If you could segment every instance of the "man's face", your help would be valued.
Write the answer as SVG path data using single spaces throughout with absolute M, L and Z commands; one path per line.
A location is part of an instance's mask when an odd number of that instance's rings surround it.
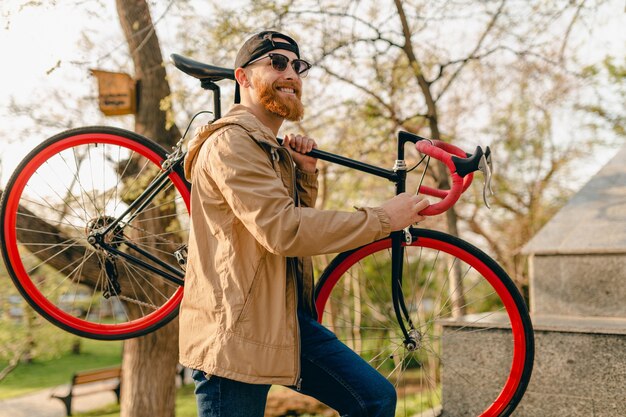
M 263 107 L 268 111 L 288 120 L 294 121 L 301 120 L 304 113 L 304 109 L 301 102 L 302 82 L 299 76 L 289 64 L 285 70 L 281 72 L 276 70 L 272 67 L 270 58 L 266 57 L 250 65 L 249 68 L 250 81 L 253 92 L 252 93 Z M 284 50 L 276 50 L 269 53 L 281 54 L 288 57 L 290 61 L 298 57 L 292 52 Z

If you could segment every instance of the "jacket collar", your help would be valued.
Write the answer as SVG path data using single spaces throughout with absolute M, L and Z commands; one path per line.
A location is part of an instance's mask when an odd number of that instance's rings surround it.
M 216 121 L 216 123 L 235 124 L 240 126 L 254 137 L 257 141 L 264 142 L 272 146 L 279 147 L 277 140 L 271 129 L 263 124 L 254 114 L 250 112 L 249 108 L 241 104 L 237 104 L 232 107 L 224 117 Z
M 238 104 L 232 107 L 227 114 L 223 117 L 210 124 L 202 126 L 195 131 L 195 136 L 188 142 L 188 150 L 184 165 L 185 178 L 191 182 L 191 174 L 198 152 L 206 140 L 210 137 L 212 133 L 221 128 L 230 125 L 236 125 L 242 128 L 255 140 L 259 142 L 264 143 L 275 148 L 281 148 L 271 129 L 262 123 L 244 105 Z

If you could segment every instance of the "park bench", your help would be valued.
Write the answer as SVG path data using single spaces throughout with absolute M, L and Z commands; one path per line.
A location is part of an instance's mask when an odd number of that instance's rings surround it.
M 71 412 L 72 398 L 76 396 L 91 394 L 96 392 L 112 390 L 116 395 L 118 403 L 120 399 L 121 371 L 121 366 L 114 367 L 76 372 L 73 376 L 68 394 L 63 396 L 54 394 L 51 395 L 52 398 L 56 398 L 62 401 L 66 407 L 67 416 L 72 416 Z M 81 389 L 75 392 L 75 387 L 83 385 L 87 386 L 91 384 L 96 388 L 84 391 Z M 111 382 L 108 384 L 95 386 L 99 382 Z

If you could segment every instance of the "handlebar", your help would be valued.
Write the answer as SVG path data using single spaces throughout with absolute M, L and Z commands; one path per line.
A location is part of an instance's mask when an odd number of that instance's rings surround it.
M 415 143 L 416 149 L 423 154 L 430 156 L 444 163 L 450 172 L 451 178 L 451 187 L 448 191 L 421 185 L 417 192 L 443 199 L 420 212 L 421 215 L 429 216 L 443 213 L 455 204 L 463 192 L 470 186 L 473 179 L 473 172 L 481 169 L 487 178 L 486 185 L 490 185 L 490 178 L 491 174 L 490 167 L 490 158 L 491 152 L 488 146 L 484 152 L 481 147 L 477 147 L 474 154 L 467 154 L 455 145 L 437 140 L 433 140 L 421 139 Z
M 418 151 L 443 162 L 450 171 L 452 183 L 450 190 L 443 190 L 421 185 L 417 192 L 443 199 L 423 210 L 419 214 L 430 216 L 440 214 L 447 210 L 454 205 L 464 191 L 470 186 L 473 179 L 473 172 L 480 170 L 485 176 L 485 187 L 482 192 L 485 203 L 489 207 L 486 196 L 487 190 L 491 191 L 490 183 L 491 179 L 491 152 L 488 146 L 484 152 L 481 147 L 477 147 L 474 154 L 467 154 L 455 145 L 437 140 L 430 140 L 401 130 L 399 134 L 399 144 L 398 155 L 402 160 L 404 154 L 403 147 L 406 142 L 414 143 Z M 404 176 L 400 176 L 398 172 L 389 170 L 316 149 L 312 149 L 307 155 L 381 177 L 398 183 L 400 177 L 404 180 Z M 277 138 L 278 142 L 282 145 L 282 138 Z

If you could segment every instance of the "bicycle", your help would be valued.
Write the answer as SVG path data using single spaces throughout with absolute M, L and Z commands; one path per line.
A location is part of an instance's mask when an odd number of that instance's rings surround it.
M 122 129 L 96 126 L 72 129 L 45 140 L 25 157 L 9 180 L 0 204 L 2 254 L 13 283 L 32 307 L 52 323 L 79 336 L 105 340 L 124 339 L 144 335 L 164 325 L 177 315 L 184 281 L 190 188 L 182 173 L 184 136 L 170 152 L 149 139 Z M 420 394 L 418 409 L 431 409 L 441 403 L 443 378 L 455 378 L 473 386 L 495 380 L 495 389 L 482 403 L 468 411 L 468 415 L 497 416 L 509 415 L 521 400 L 530 378 L 534 355 L 533 329 L 523 298 L 504 270 L 484 252 L 463 240 L 438 231 L 409 227 L 388 237 L 336 256 L 323 272 L 316 285 L 315 302 L 320 321 L 336 333 L 338 337 L 399 387 L 408 379 Z M 408 169 L 404 159 L 405 145 L 410 142 L 428 160 L 432 157 L 443 161 L 451 172 L 451 190 L 439 190 L 420 185 L 419 192 L 441 198 L 422 213 L 426 215 L 440 214 L 451 207 L 472 182 L 474 171 L 481 170 L 486 176 L 484 194 L 490 187 L 491 152 L 478 147 L 471 156 L 453 145 L 399 132 L 396 165 L 390 170 L 318 150 L 310 155 L 394 182 L 397 194 L 405 191 Z M 491 357 L 489 349 L 477 351 L 471 363 L 457 363 L 442 350 L 443 343 L 463 343 L 468 334 L 493 329 L 505 329 L 498 350 L 507 356 L 502 363 Z M 176 67 L 201 81 L 202 88 L 213 91 L 215 119 L 221 117 L 220 89 L 216 82 L 225 79 L 235 80 L 233 70 L 208 65 L 172 54 Z

